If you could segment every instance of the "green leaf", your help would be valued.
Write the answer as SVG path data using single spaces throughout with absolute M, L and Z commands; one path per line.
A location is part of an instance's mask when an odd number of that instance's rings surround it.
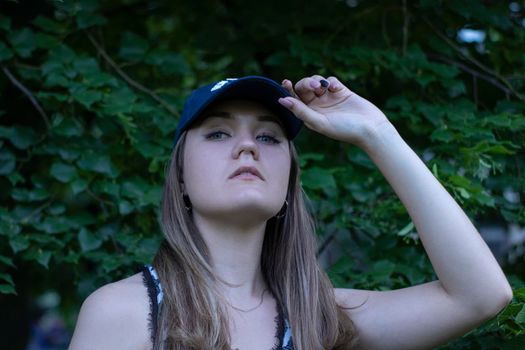
M 118 54 L 123 59 L 131 61 L 138 61 L 142 59 L 145 55 L 149 48 L 149 45 L 147 41 L 141 37 L 135 34 L 130 32 L 126 32 L 123 36 L 120 50 Z
M 0 175 L 5 175 L 9 174 L 13 171 L 15 170 L 16 163 L 16 159 L 13 153 L 8 150 L 4 148 L 0 148 Z
M 57 47 L 50 51 L 48 59 L 56 64 L 60 64 L 61 65 L 69 63 L 71 63 L 75 57 L 75 51 L 73 50 L 68 46 L 64 44 L 61 44 L 61 45 Z
M 91 232 L 84 228 L 82 228 L 79 232 L 78 236 L 78 240 L 82 251 L 85 252 L 97 249 L 98 248 L 102 245 L 102 239 L 101 239 Z
M 143 197 L 145 192 L 149 189 L 149 185 L 142 179 L 137 177 L 126 181 L 122 185 L 121 192 L 122 196 L 134 199 L 139 199 Z
M 17 294 L 15 289 L 13 285 L 7 284 L 0 284 L 0 294 L 12 294 L 16 295 Z
M 47 208 L 47 212 L 52 215 L 60 215 L 65 213 L 66 209 L 65 205 L 58 203 L 59 204 L 54 204 Z
M 328 170 L 317 167 L 313 167 L 305 170 L 302 175 L 302 182 L 304 187 L 312 189 L 318 189 L 333 190 L 337 187 L 332 173 Z
M 374 278 L 374 280 L 381 283 L 390 278 L 390 277 L 395 270 L 395 265 L 393 262 L 385 260 L 381 260 L 376 262 L 375 262 L 372 267 L 371 272 Z
M 11 276 L 8 274 L 4 273 L 0 273 L 0 280 L 4 280 L 3 281 L 8 283 L 12 285 L 14 285 L 14 283 Z
M 525 306 L 524 304 L 522 308 L 515 317 L 515 319 L 518 323 L 522 323 L 525 324 Z
M 440 141 L 446 143 L 448 143 L 455 139 L 454 133 L 452 131 L 444 129 L 438 129 L 431 133 L 431 139 L 435 141 Z
M 9 242 L 11 248 L 15 254 L 28 248 L 30 244 L 28 239 L 24 236 L 20 235 L 15 235 L 17 236 L 10 237 Z
M 108 20 L 104 17 L 96 14 L 85 12 L 81 12 L 76 16 L 77 26 L 80 29 L 84 29 L 95 26 L 101 26 L 106 24 Z
M 54 37 L 50 35 L 42 33 L 36 33 L 35 36 L 35 43 L 38 48 L 47 49 L 51 49 L 58 46 L 61 42 Z
M 88 185 L 87 181 L 86 181 L 83 179 L 77 179 L 71 183 L 71 188 L 73 192 L 75 195 L 82 192 L 87 189 Z
M 154 50 L 149 52 L 145 58 L 145 63 L 157 66 L 162 73 L 169 74 L 182 75 L 190 73 L 190 68 L 184 57 L 181 56 L 172 52 L 160 50 Z
M 413 231 L 415 226 L 414 227 L 414 223 L 412 221 L 408 224 L 397 233 L 398 236 L 405 236 Z
M 90 90 L 82 89 L 81 91 L 77 90 L 72 93 L 73 98 L 80 103 L 85 107 L 89 109 L 93 103 L 100 101 L 102 98 L 102 93 L 98 91 L 94 90 Z
M 525 288 L 521 288 L 513 290 L 513 294 L 514 298 L 516 298 L 522 301 L 523 302 L 525 302 Z
M 137 96 L 129 89 L 125 87 L 117 90 L 111 91 L 111 93 L 105 96 L 103 106 L 103 110 L 105 114 L 113 115 L 124 114 L 132 114 L 134 105 L 137 98 Z
M 134 210 L 134 206 L 128 201 L 123 200 L 119 201 L 118 209 L 119 207 L 119 213 L 123 215 L 126 215 L 130 213 Z
M 35 225 L 35 227 L 44 232 L 52 234 L 64 232 L 68 231 L 78 226 L 78 223 L 65 217 L 47 217 L 39 224 Z
M 33 24 L 38 27 L 45 31 L 46 31 L 57 34 L 61 34 L 65 32 L 65 27 L 63 24 L 56 21 L 50 19 L 41 15 L 40 15 L 35 19 L 33 20 Z
M 4 136 L 8 138 L 13 145 L 19 149 L 26 149 L 31 146 L 38 142 L 38 134 L 32 129 L 25 127 L 19 126 L 15 126 L 11 128 L 3 128 L 0 131 L 0 137 Z
M 49 251 L 43 251 L 39 249 L 36 253 L 35 256 L 37 262 L 47 269 L 48 269 L 49 262 L 51 257 L 51 252 Z
M 325 157 L 325 155 L 320 153 L 305 153 L 300 155 L 299 154 L 300 162 L 300 166 L 303 167 L 311 161 L 315 162 L 322 161 Z
M 109 86 L 114 88 L 118 86 L 118 80 L 113 76 L 109 74 L 101 72 L 85 72 L 84 75 L 84 82 L 86 86 L 92 87 L 96 88 L 104 86 Z
M 471 197 L 470 193 L 465 189 L 460 187 L 458 188 L 457 189 L 462 197 L 466 199 L 469 199 Z
M 69 182 L 74 178 L 77 176 L 76 168 L 72 166 L 63 163 L 55 162 L 51 167 L 50 171 L 50 175 L 57 179 L 58 180 L 65 183 Z
M 19 172 L 15 171 L 7 175 L 8 179 L 13 187 L 20 183 L 24 183 L 25 181 L 25 180 Z M 0 164 L 1 162 L 1 156 L 0 158 Z
M 34 36 L 33 31 L 28 28 L 24 28 L 20 30 L 15 30 L 11 31 L 8 37 L 11 44 L 14 50 L 20 57 L 24 58 L 28 58 L 31 54 L 35 48 L 35 40 Z
M 0 61 L 6 61 L 12 58 L 13 56 L 13 54 L 11 50 L 1 41 L 0 42 Z
M 16 266 L 13 263 L 11 258 L 1 255 L 0 256 L 0 263 L 7 265 L 14 268 Z
M 50 73 L 46 78 L 43 84 L 47 87 L 69 87 L 70 83 L 68 79 L 61 74 L 59 73 Z
M 74 118 L 64 118 L 60 115 L 57 114 L 55 120 L 53 124 L 52 130 L 59 135 L 70 137 L 80 136 L 84 133 L 84 128 L 81 122 Z
M 13 188 L 11 192 L 11 197 L 17 201 L 26 202 L 43 201 L 41 200 L 47 199 L 50 195 L 48 191 L 44 188 L 27 189 L 19 188 Z
M 117 168 L 113 164 L 109 156 L 101 154 L 97 154 L 92 151 L 87 151 L 82 155 L 80 159 L 77 163 L 80 168 L 84 170 L 94 171 L 95 172 L 105 174 L 113 178 L 117 176 L 119 172 Z
M 105 193 L 114 196 L 119 196 L 120 186 L 113 181 L 101 180 L 103 181 L 98 181 L 94 184 L 93 188 L 95 192 L 100 193 Z
M 21 229 L 21 228 L 17 223 L 12 221 L 13 220 L 3 220 L 1 221 L 0 222 L 0 234 L 10 236 L 14 236 L 20 233 Z
M 97 60 L 91 57 L 78 57 L 80 58 L 76 58 L 73 62 L 73 69 L 83 75 L 99 72 L 99 68 Z

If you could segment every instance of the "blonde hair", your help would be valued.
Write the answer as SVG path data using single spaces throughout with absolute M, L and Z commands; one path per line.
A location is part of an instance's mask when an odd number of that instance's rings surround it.
M 208 248 L 192 219 L 183 199 L 182 184 L 183 157 L 186 134 L 184 132 L 174 150 L 167 171 L 162 201 L 161 224 L 165 239 L 154 258 L 153 265 L 157 269 L 164 293 L 158 317 L 158 325 L 154 341 L 154 349 L 212 349 L 231 350 L 227 315 L 222 297 L 217 288 L 217 278 L 214 274 Z M 261 269 L 267 284 L 281 308 L 291 327 L 295 350 L 318 349 L 349 349 L 354 338 L 354 328 L 350 319 L 336 303 L 332 284 L 318 263 L 316 255 L 317 245 L 313 220 L 306 208 L 303 190 L 300 185 L 300 171 L 295 147 L 290 141 L 291 167 L 287 196 L 288 206 L 284 218 L 274 217 L 267 222 L 261 257 Z

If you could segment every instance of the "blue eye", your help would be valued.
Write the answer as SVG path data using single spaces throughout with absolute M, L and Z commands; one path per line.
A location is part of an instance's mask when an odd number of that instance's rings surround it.
M 258 136 L 257 139 L 265 143 L 276 144 L 280 143 L 281 142 L 274 137 L 269 135 L 263 135 L 265 134 Z
M 218 140 L 226 138 L 228 136 L 229 136 L 228 134 L 222 131 L 215 131 L 206 135 L 205 138 L 209 140 Z

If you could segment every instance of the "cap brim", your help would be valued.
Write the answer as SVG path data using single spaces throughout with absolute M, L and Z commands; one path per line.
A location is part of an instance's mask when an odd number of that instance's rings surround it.
M 272 80 L 263 77 L 253 76 L 248 76 L 230 81 L 225 85 L 213 92 L 209 98 L 192 113 L 194 117 L 191 119 L 191 124 L 195 123 L 200 117 L 204 110 L 212 104 L 220 101 L 232 99 L 243 99 L 255 101 L 264 105 L 282 121 L 288 138 L 293 139 L 298 133 L 302 125 L 302 121 L 295 116 L 291 111 L 281 105 L 278 101 L 279 98 L 291 96 L 287 90 Z

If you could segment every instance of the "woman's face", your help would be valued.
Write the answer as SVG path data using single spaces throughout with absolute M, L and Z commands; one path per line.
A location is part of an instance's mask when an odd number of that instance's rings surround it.
M 184 165 L 183 172 L 184 188 L 192 203 L 194 215 L 209 216 L 217 218 L 229 218 L 233 215 L 240 220 L 266 220 L 278 213 L 286 198 L 291 162 L 289 143 L 285 133 L 279 123 L 279 119 L 260 103 L 242 100 L 231 100 L 217 103 L 206 109 L 203 116 L 204 120 L 188 130 L 184 152 Z

